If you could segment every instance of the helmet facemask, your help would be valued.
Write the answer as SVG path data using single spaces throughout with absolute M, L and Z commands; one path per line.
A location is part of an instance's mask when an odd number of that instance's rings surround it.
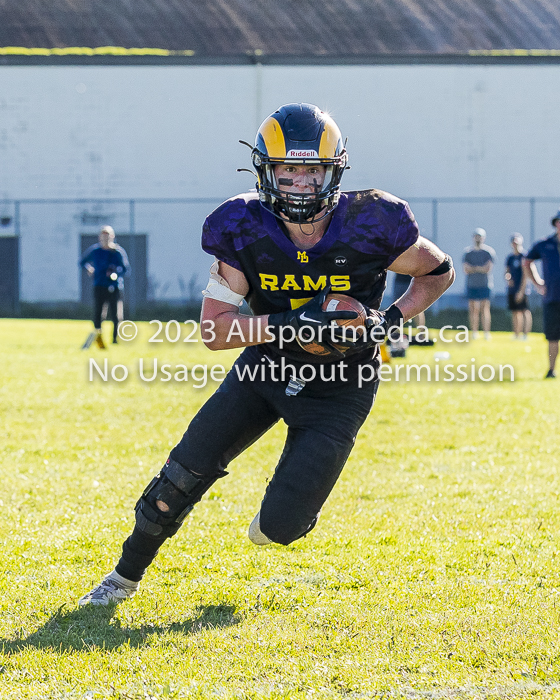
M 342 175 L 347 167 L 347 155 L 338 126 L 330 116 L 315 106 L 308 104 L 296 103 L 282 106 L 263 122 L 257 133 L 256 142 L 252 152 L 252 161 L 258 177 L 257 187 L 261 205 L 282 221 L 301 224 L 317 222 L 329 215 L 337 205 L 340 197 L 340 183 Z M 284 188 L 291 185 L 287 176 L 284 182 L 278 182 L 275 170 L 277 165 L 312 166 L 322 166 L 325 170 L 323 183 L 316 186 L 316 191 L 300 192 L 286 192 Z
M 346 150 L 334 159 L 312 159 L 298 160 L 269 158 L 254 148 L 252 156 L 253 163 L 259 179 L 258 188 L 261 204 L 278 218 L 294 223 L 311 223 L 319 221 L 329 215 L 338 204 L 340 193 L 340 181 L 347 163 Z M 316 192 L 287 192 L 281 189 L 275 171 L 275 166 L 280 164 L 289 165 L 322 165 L 325 169 L 324 179 L 321 185 L 316 185 Z

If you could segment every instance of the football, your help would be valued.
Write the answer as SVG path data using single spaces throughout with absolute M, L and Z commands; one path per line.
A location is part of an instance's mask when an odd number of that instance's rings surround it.
M 354 319 L 345 319 L 334 321 L 341 326 L 348 326 L 357 328 L 358 337 L 363 333 L 366 316 L 366 312 L 364 306 L 357 300 L 349 296 L 338 293 L 331 293 L 327 297 L 321 308 L 325 311 L 354 311 L 359 315 Z M 322 343 L 317 339 L 311 339 L 308 343 L 298 337 L 297 342 L 305 351 L 311 354 L 327 358 L 329 356 L 336 357 L 329 345 Z M 348 348 L 340 345 L 334 345 L 342 353 L 347 352 Z M 347 339 L 351 340 L 353 336 L 350 332 Z

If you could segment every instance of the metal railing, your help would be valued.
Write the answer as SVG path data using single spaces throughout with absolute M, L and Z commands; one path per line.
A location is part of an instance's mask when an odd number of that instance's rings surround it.
M 81 234 L 98 232 L 102 224 L 112 224 L 117 232 L 132 234 L 142 233 L 148 236 L 148 275 L 154 280 L 155 298 L 163 300 L 180 297 L 177 281 L 179 274 L 191 278 L 198 273 L 204 280 L 208 265 L 207 256 L 200 249 L 200 229 L 206 215 L 226 198 L 219 197 L 151 198 L 88 198 L 23 198 L 15 200 L 0 200 L 0 236 L 15 236 L 20 240 L 19 267 L 22 300 L 33 301 L 79 298 L 78 270 L 74 276 L 69 271 L 78 255 L 78 241 Z M 470 245 L 474 228 L 481 227 L 488 231 L 487 243 L 496 249 L 498 260 L 504 260 L 510 250 L 509 238 L 514 231 L 524 235 L 527 249 L 536 239 L 551 233 L 550 218 L 558 209 L 560 197 L 478 197 L 413 197 L 407 198 L 418 220 L 421 232 L 454 257 L 459 279 L 453 289 L 459 293 L 464 278 L 460 263 L 464 248 Z M 46 280 L 51 268 L 64 283 L 62 287 Z M 495 272 L 497 292 L 503 289 L 502 272 L 496 267 Z
M 46 204 L 50 205 L 63 204 L 90 205 L 125 204 L 128 208 L 128 232 L 133 234 L 136 230 L 136 217 L 135 212 L 138 204 L 204 204 L 213 205 L 221 203 L 227 197 L 143 198 L 95 198 L 25 198 L 14 200 L 0 200 L 0 208 L 5 211 L 12 205 L 14 210 L 13 223 L 15 236 L 21 235 L 21 212 L 22 206 L 29 205 Z M 528 222 L 529 239 L 532 244 L 536 237 L 536 208 L 538 203 L 549 204 L 560 204 L 560 197 L 455 197 L 414 197 L 406 198 L 410 204 L 429 204 L 431 208 L 432 240 L 438 242 L 439 230 L 439 209 L 442 204 L 527 204 L 529 213 Z M 0 218 L 0 226 L 9 226 L 12 218 L 3 214 Z

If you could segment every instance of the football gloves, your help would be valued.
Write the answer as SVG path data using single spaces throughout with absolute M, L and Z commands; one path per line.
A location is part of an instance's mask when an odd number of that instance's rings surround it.
M 289 326 L 298 334 L 301 328 L 305 327 L 313 329 L 316 338 L 320 338 L 322 342 L 332 348 L 334 354 L 341 354 L 332 345 L 332 341 L 343 338 L 342 327 L 333 322 L 337 320 L 349 320 L 358 318 L 358 313 L 354 311 L 324 311 L 322 307 L 331 289 L 330 284 L 312 299 L 298 308 L 278 313 L 270 314 L 268 320 L 268 327 L 277 332 L 277 338 L 281 331 L 281 328 Z
M 373 325 L 373 332 L 370 334 L 376 337 L 375 341 L 376 343 L 383 342 L 390 334 L 394 328 L 400 329 L 403 319 L 403 315 L 399 307 L 393 304 L 384 311 L 369 310 L 370 314 L 381 317 L 381 321 Z M 381 329 L 379 333 L 375 333 L 378 328 Z
M 395 305 L 390 306 L 386 311 L 380 311 L 366 307 L 365 332 L 355 338 L 351 327 L 340 326 L 334 321 L 356 319 L 359 315 L 353 311 L 324 311 L 322 307 L 331 289 L 328 285 L 314 298 L 299 308 L 269 315 L 268 327 L 276 331 L 277 338 L 281 333 L 281 327 L 290 326 L 297 335 L 302 327 L 313 328 L 321 342 L 331 348 L 334 355 L 344 356 L 336 346 L 359 351 L 365 350 L 383 342 L 394 328 L 400 328 L 403 317 L 401 310 Z
M 395 305 L 391 305 L 387 310 L 381 311 L 366 307 L 366 320 L 364 324 L 366 330 L 361 335 L 354 340 L 350 329 L 346 333 L 346 337 L 342 340 L 337 340 L 336 344 L 352 350 L 365 350 L 383 342 L 395 328 L 400 329 L 403 317 L 401 310 Z

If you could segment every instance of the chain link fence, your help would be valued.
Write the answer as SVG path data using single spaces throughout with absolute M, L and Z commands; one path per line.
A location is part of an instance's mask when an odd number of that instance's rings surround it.
M 110 224 L 134 252 L 135 269 L 125 285 L 129 314 L 137 317 L 156 309 L 160 312 L 179 306 L 197 311 L 211 260 L 200 248 L 200 234 L 204 218 L 224 200 L 217 198 L 183 198 L 179 199 L 28 199 L 0 201 L 0 311 L 5 315 L 34 315 L 38 313 L 54 315 L 63 311 L 85 318 L 90 314 L 84 291 L 84 282 L 77 263 L 86 241 L 91 241 L 103 225 Z M 454 258 L 458 280 L 436 305 L 435 312 L 449 307 L 464 308 L 464 277 L 461 262 L 464 249 L 472 243 L 472 231 L 479 226 L 487 231 L 486 243 L 496 250 L 498 262 L 494 270 L 495 306 L 503 306 L 505 301 L 504 262 L 510 251 L 510 237 L 515 231 L 523 234 L 526 248 L 537 239 L 551 234 L 550 218 L 557 211 L 560 198 L 536 197 L 409 197 L 409 201 L 423 235 L 432 240 Z M 392 278 L 388 282 L 387 301 L 391 298 Z

